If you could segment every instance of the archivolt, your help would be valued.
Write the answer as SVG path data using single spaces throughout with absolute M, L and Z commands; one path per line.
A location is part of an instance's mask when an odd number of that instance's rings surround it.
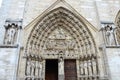
M 34 27 L 31 32 L 28 39 L 26 49 L 26 53 L 29 55 L 34 54 L 38 54 L 36 53 L 40 54 L 42 49 L 44 48 L 44 45 L 47 40 L 49 35 L 59 26 L 60 26 L 64 29 L 69 33 L 70 33 L 72 37 L 73 37 L 76 42 L 77 46 L 78 47 L 80 51 L 80 55 L 82 56 L 86 55 L 84 56 L 94 56 L 92 55 L 96 56 L 95 52 L 96 53 L 97 52 L 95 43 L 91 34 L 89 30 L 85 24 L 79 17 L 80 16 L 76 16 L 75 13 L 72 12 L 62 7 L 58 7 L 60 8 L 57 8 L 51 11 L 41 18 Z M 35 48 L 37 49 L 34 49 Z M 31 51 L 32 50 L 34 51 Z
M 120 45 L 120 9 L 116 17 L 116 24 L 117 26 L 116 30 L 116 34 L 118 45 Z

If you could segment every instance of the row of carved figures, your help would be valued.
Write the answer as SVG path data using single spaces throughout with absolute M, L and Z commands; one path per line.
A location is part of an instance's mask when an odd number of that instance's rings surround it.
M 81 59 L 80 57 L 79 64 L 79 68 L 80 78 L 79 76 L 80 80 L 89 80 L 87 79 L 92 80 L 98 80 L 99 78 L 99 73 L 97 59 L 95 57 L 91 57 L 91 58 L 86 59 L 88 58 L 83 58 Z M 43 62 L 41 62 L 41 60 L 29 58 L 27 58 L 26 64 L 26 68 L 25 72 L 26 76 L 26 80 L 38 79 L 42 80 L 43 78 L 42 79 L 43 71 Z
M 63 40 L 65 41 L 61 40 L 62 41 L 58 40 L 49 40 L 46 44 L 46 48 L 49 48 L 47 49 L 52 48 L 65 48 L 66 50 L 66 48 L 70 49 L 74 49 L 75 47 L 75 41 L 71 40 L 67 41 L 69 40 Z
M 26 80 L 31 80 L 35 79 L 42 80 L 43 70 L 43 65 L 42 61 L 34 59 L 28 58 L 27 57 L 26 66 L 25 72 L 26 76 Z
M 90 58 L 84 58 L 80 59 L 79 67 L 80 71 L 79 70 L 80 74 L 80 78 L 79 76 L 80 80 L 98 80 L 99 78 L 99 74 L 98 76 L 99 73 L 97 59 L 94 57 Z

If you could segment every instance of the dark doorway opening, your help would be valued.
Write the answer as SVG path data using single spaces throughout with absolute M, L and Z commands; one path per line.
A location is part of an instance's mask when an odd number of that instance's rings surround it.
M 65 76 L 65 80 L 77 80 L 77 73 L 76 64 L 76 60 L 65 60 L 64 62 Z
M 45 76 L 45 80 L 58 80 L 58 60 L 46 60 L 46 67 Z

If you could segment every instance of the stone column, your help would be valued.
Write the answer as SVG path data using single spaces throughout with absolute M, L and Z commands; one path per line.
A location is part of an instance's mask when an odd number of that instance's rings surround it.
M 42 78 L 41 80 L 45 80 L 45 64 L 46 62 L 44 58 L 42 62 L 43 66 L 42 68 L 43 72 L 42 70 L 42 76 L 41 74 Z
M 64 59 L 62 58 L 59 59 L 58 68 L 58 77 L 59 79 L 57 80 L 64 80 Z

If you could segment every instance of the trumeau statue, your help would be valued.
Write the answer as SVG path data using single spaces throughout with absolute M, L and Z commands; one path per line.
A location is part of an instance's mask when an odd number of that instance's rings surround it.
M 60 74 L 64 74 L 64 62 L 63 57 L 60 57 L 59 62 L 59 72 Z

